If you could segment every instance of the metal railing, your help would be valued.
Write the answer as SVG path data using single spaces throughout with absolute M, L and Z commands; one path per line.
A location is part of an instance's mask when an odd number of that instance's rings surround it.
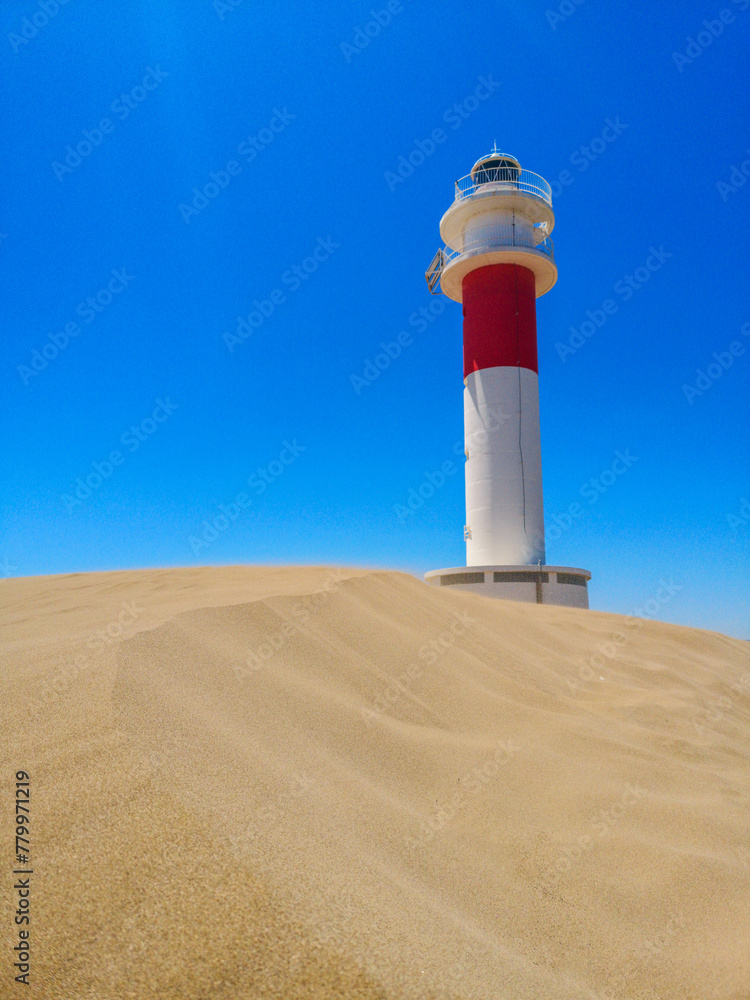
M 509 191 L 518 190 L 538 197 L 551 206 L 552 202 L 551 187 L 541 176 L 530 171 L 508 166 L 482 167 L 474 173 L 461 178 L 455 182 L 455 200 L 460 200 L 478 193 L 489 193 L 495 191 Z
M 442 276 L 442 272 L 447 265 L 461 258 L 499 251 L 513 246 L 542 252 L 554 263 L 554 244 L 543 225 L 537 225 L 530 229 L 510 226 L 491 227 L 476 234 L 475 238 L 460 248 L 451 248 L 447 246 L 438 250 L 425 275 L 430 293 L 439 294 L 436 288 Z

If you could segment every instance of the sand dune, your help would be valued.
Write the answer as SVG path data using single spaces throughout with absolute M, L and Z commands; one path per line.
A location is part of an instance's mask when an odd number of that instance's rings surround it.
M 2 581 L 2 810 L 10 842 L 12 775 L 21 767 L 32 775 L 32 989 L 16 986 L 9 972 L 16 928 L 5 918 L 1 995 L 70 1000 L 125 998 L 341 1000 L 561 1000 L 629 998 L 748 1000 L 750 991 L 750 646 L 718 634 L 593 612 L 501 602 L 426 586 L 406 574 L 304 567 L 233 568 L 88 574 Z M 5 851 L 5 886 L 13 884 Z

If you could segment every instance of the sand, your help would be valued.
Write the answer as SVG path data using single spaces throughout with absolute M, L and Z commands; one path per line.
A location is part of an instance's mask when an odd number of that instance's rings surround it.
M 3 645 L 0 822 L 4 881 L 0 996 L 71 1000 L 123 998 L 341 1000 L 547 1000 L 632 998 L 748 1000 L 750 985 L 750 644 L 720 634 L 595 612 L 517 604 L 432 588 L 404 574 L 304 567 L 237 567 L 86 574 L 0 581 Z M 12 857 L 14 774 L 21 767 L 31 774 L 31 987 L 13 982 Z

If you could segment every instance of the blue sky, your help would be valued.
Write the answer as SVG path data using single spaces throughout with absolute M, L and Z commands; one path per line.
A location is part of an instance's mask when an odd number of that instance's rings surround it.
M 718 5 L 673 0 L 657 5 L 478 1 L 469 8 L 410 2 L 263 6 L 250 0 L 129 3 L 23 0 L 1 7 L 0 61 L 6 101 L 0 203 L 0 276 L 4 305 L 0 561 L 5 576 L 185 564 L 322 563 L 397 568 L 415 573 L 465 563 L 463 478 L 455 447 L 462 438 L 461 307 L 429 295 L 422 275 L 439 244 L 438 221 L 452 199 L 453 185 L 494 142 L 554 184 L 559 284 L 538 302 L 542 446 L 549 563 L 589 568 L 592 608 L 649 614 L 660 619 L 748 636 L 750 305 L 747 297 L 750 148 L 747 72 L 750 0 Z M 445 462 L 449 473 L 423 506 L 398 517 L 410 496 Z M 625 473 L 609 475 L 618 451 L 631 457 Z

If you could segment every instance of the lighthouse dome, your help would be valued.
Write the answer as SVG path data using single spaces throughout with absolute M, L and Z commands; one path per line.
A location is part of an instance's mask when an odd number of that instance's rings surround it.
M 520 162 L 513 156 L 494 149 L 491 153 L 480 158 L 475 164 L 471 171 L 472 182 L 476 185 L 494 182 L 517 182 L 521 169 Z

